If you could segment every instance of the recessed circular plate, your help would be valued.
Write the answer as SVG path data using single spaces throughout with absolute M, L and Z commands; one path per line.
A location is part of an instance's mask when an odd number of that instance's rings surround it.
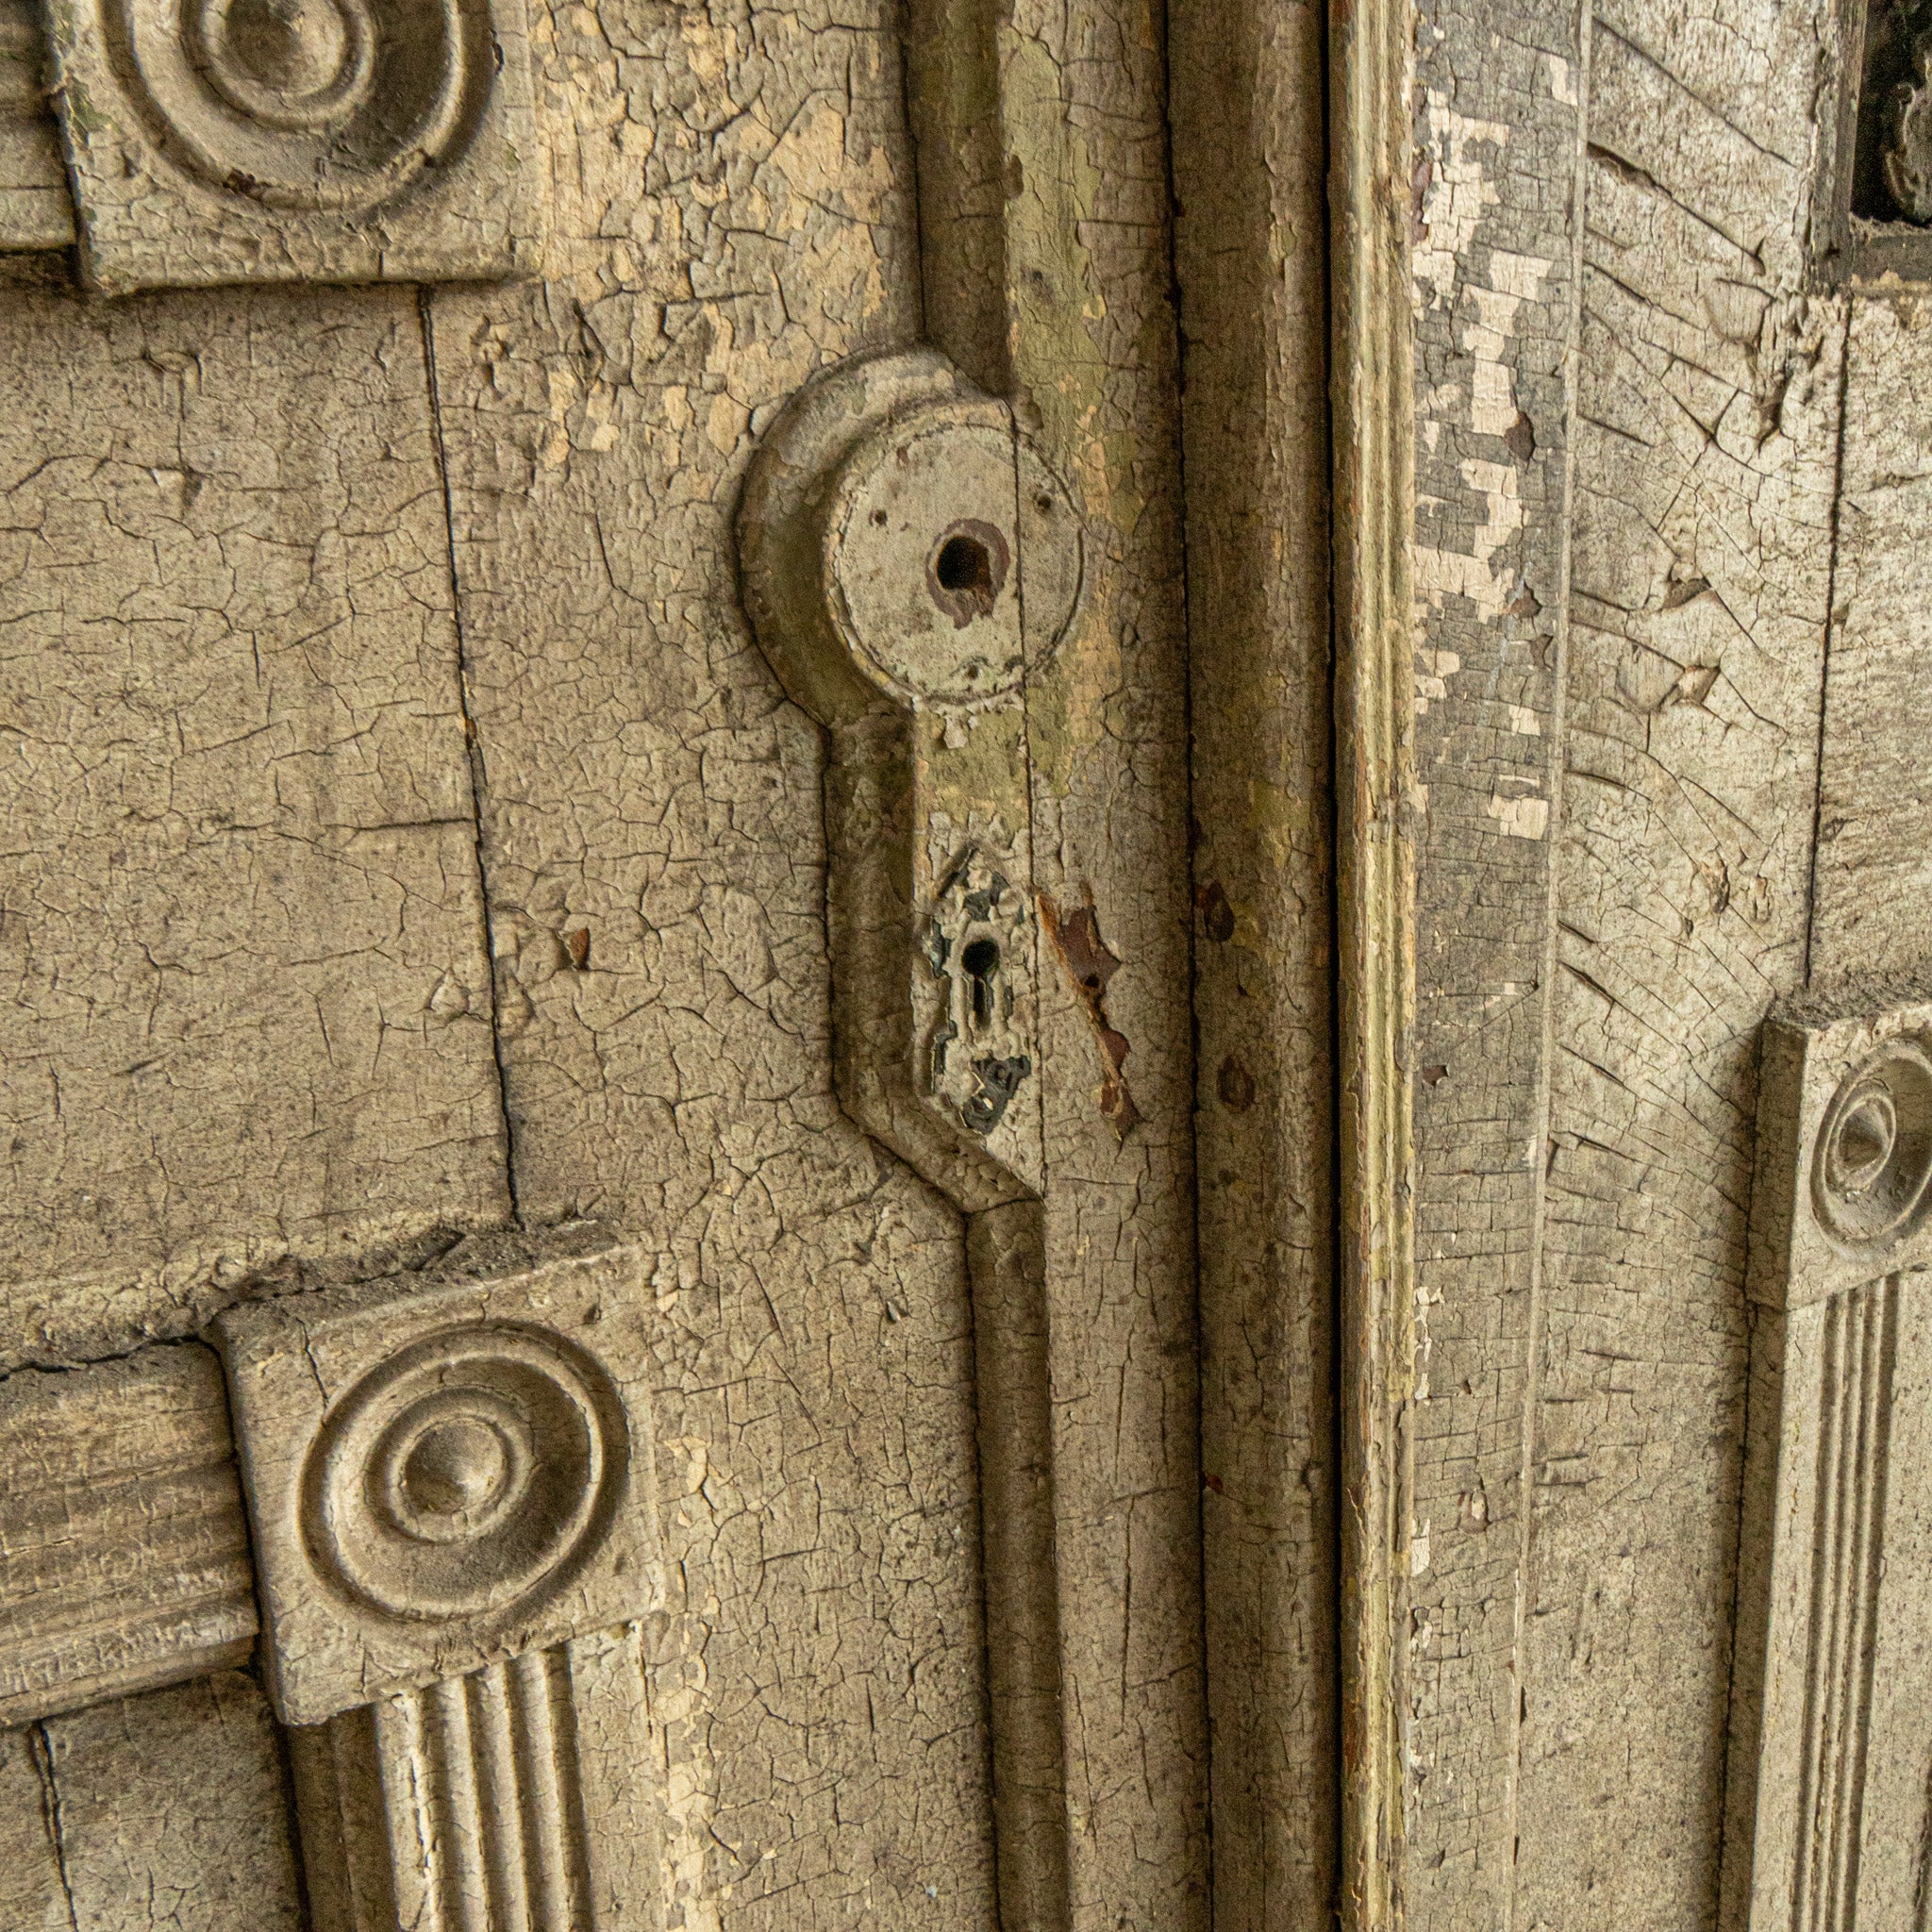
M 1889 1244 L 1919 1224 L 1932 1196 L 1932 1060 L 1916 1041 L 1900 1039 L 1886 1043 L 1845 1077 L 1831 1100 L 1818 1136 L 1811 1167 L 1814 1208 L 1826 1230 L 1840 1242 L 1863 1248 Z
M 1080 525 L 1065 491 L 1039 457 L 1016 438 L 1003 408 L 983 404 L 968 410 L 941 409 L 895 424 L 861 443 L 844 466 L 826 524 L 826 577 L 836 626 L 867 678 L 903 702 L 951 709 L 977 708 L 1012 692 L 1066 629 L 1079 589 Z
M 309 1457 L 304 1487 L 305 1529 L 319 1567 L 352 1595 L 391 1615 L 417 1619 L 449 1618 L 500 1610 L 553 1584 L 592 1547 L 628 1460 L 622 1406 L 600 1368 L 559 1338 L 513 1324 L 478 1324 L 425 1337 L 371 1373 L 332 1410 Z

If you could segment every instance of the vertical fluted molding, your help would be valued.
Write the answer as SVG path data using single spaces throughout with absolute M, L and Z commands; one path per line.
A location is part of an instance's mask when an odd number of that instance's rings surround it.
M 1056 1932 L 1070 1922 L 1063 1729 L 1042 1204 L 1026 1199 L 972 1215 L 967 1222 L 967 1249 L 973 1293 L 987 1653 L 1001 1932 Z
M 444 1679 L 288 1732 L 315 1932 L 658 1932 L 662 1924 L 659 1838 L 640 1630 L 634 1625 L 531 1653 L 459 1678 Z

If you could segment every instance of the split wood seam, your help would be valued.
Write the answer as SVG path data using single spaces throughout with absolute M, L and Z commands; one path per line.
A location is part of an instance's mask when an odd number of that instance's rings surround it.
M 1414 1336 L 1413 1159 L 1408 1060 L 1416 995 L 1410 553 L 1413 520 L 1413 351 L 1408 255 L 1411 30 L 1407 0 L 1337 0 L 1329 14 L 1332 416 L 1339 995 L 1339 1076 L 1342 1794 L 1341 1911 L 1348 1932 L 1395 1932 L 1405 1922 L 1402 1886 Z

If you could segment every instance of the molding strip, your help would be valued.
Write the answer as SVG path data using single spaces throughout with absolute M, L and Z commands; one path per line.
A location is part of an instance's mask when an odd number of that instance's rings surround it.
M 21 1370 L 0 1384 L 0 1724 L 14 1724 L 245 1663 L 254 1650 L 257 1618 L 248 1541 L 219 1360 L 199 1343 L 155 1346 L 129 1359 L 67 1371 Z
M 1932 1833 L 1932 1697 L 1922 1664 L 1932 1639 L 1932 1557 L 1926 1472 L 1932 1465 L 1932 1300 L 1924 1265 L 1932 1258 L 1932 1003 L 1880 1005 L 1874 1012 L 1811 997 L 1790 1003 L 1767 1024 L 1762 1045 L 1749 1280 L 1754 1327 L 1721 1924 L 1725 1932 L 1879 1932 L 1923 1923 Z
M 1336 663 L 1342 1450 L 1342 1922 L 1354 1932 L 1379 1932 L 1401 1924 L 1406 1661 L 1413 1365 L 1413 1162 L 1408 1054 L 1414 1009 L 1415 956 L 1410 549 L 1413 525 L 1413 343 L 1408 266 L 1410 9 L 1399 0 L 1335 6 L 1330 12 L 1333 484 L 1332 513 Z
M 391 1932 L 398 1924 L 458 1932 L 649 1932 L 663 1924 L 658 1831 L 639 1625 L 630 1625 L 391 1696 L 317 1725 L 288 1731 L 315 1932 Z

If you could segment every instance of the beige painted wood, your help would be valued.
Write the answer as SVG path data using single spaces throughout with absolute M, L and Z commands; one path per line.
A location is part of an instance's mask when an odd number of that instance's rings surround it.
M 1408 195 L 1416 329 L 1413 690 L 1417 826 L 1416 1024 L 1408 1070 L 1416 1115 L 1413 1491 L 1404 1542 L 1408 1569 L 1404 1895 L 1412 1924 L 1425 1927 L 1508 1925 L 1517 1847 L 1515 1746 L 1520 1700 L 1526 1378 L 1534 1357 L 1541 1130 L 1548 1063 L 1549 903 L 1561 774 L 1582 109 L 1587 86 L 1585 22 L 1572 7 L 1524 6 L 1447 16 L 1417 38 L 1418 128 Z
M 210 1349 L 192 1343 L 158 1347 L 131 1358 L 72 1372 L 20 1372 L 0 1380 L 0 1466 L 7 1474 L 0 1507 L 0 1716 L 12 1723 L 246 1662 L 253 1653 L 257 1618 L 254 1580 L 220 1365 Z
M 551 281 L 534 289 L 437 292 L 427 303 L 477 764 L 518 1207 L 538 1223 L 575 1211 L 620 1219 L 647 1242 L 667 1597 L 646 1661 L 662 1736 L 664 1906 L 687 1924 L 842 1923 L 864 1904 L 910 1926 L 984 1916 L 992 1878 L 978 1605 L 970 1328 L 958 1219 L 842 1118 L 832 1096 L 817 730 L 785 701 L 737 613 L 731 509 L 756 428 L 824 361 L 913 330 L 905 143 L 893 43 L 876 14 L 841 27 L 799 17 L 762 25 L 756 46 L 734 21 L 566 8 L 534 22 L 538 117 L 552 150 Z
M 400 1924 L 499 1927 L 519 1932 L 656 1932 L 667 1922 L 662 1889 L 659 1795 L 652 1776 L 662 1745 L 649 1720 L 641 1627 L 633 1624 L 389 1697 L 287 1735 L 299 1812 L 310 1918 L 319 1932 L 388 1932 Z
M 0 250 L 63 248 L 74 239 L 73 205 L 48 99 L 47 51 L 42 15 L 31 0 L 8 0 L 0 10 Z
M 0 1731 L 0 1921 L 24 1932 L 73 1932 L 73 1919 L 62 1877 L 55 1821 L 48 1801 L 42 1741 L 34 1730 L 25 1727 Z
M 729 1880 L 749 1898 L 794 1896 L 815 1842 L 909 1922 L 978 1908 L 990 1873 L 979 1713 L 971 1399 L 957 1222 L 838 1119 L 827 1088 L 817 735 L 777 695 L 732 612 L 729 508 L 754 437 L 789 392 L 829 358 L 917 338 L 917 275 L 897 54 L 884 16 L 779 28 L 761 47 L 757 106 L 711 136 L 700 90 L 752 84 L 736 30 L 693 24 L 640 30 L 680 80 L 660 101 L 638 95 L 612 140 L 600 105 L 629 43 L 573 12 L 538 30 L 540 109 L 558 152 L 551 290 L 526 297 L 437 295 L 432 306 L 486 817 L 519 1195 L 525 1210 L 648 1214 L 661 1230 L 660 1291 L 678 1364 L 662 1413 L 689 1468 L 712 1468 L 718 1507 L 669 1478 L 665 1529 L 681 1586 L 657 1681 L 691 1719 L 671 1728 L 672 1775 L 692 1789 L 668 1840 L 679 1885 L 701 1887 L 714 1836 L 764 1848 Z M 1091 309 L 1081 277 L 1107 288 L 1104 337 L 1039 352 L 1040 436 L 1100 531 L 1133 529 L 1034 731 L 1047 891 L 1063 932 L 1126 962 L 1102 1000 L 1054 961 L 1045 1017 L 1050 1138 L 1070 1178 L 1046 1230 L 1060 1438 L 1056 1447 L 1076 1923 L 1199 1899 L 1193 1514 L 1183 984 L 1185 941 L 1173 527 L 1162 492 L 1168 363 L 1140 361 L 1166 292 L 1144 250 L 1124 242 L 1110 258 L 1056 261 L 1055 315 Z M 1049 118 L 1024 175 L 1054 194 L 1159 196 L 1149 168 L 1107 166 L 1109 141 L 1143 157 L 1159 134 L 1156 69 L 1066 70 L 1102 89 L 1075 135 Z M 876 1615 L 880 1485 L 900 1486 L 937 1533 L 904 1615 Z M 1019 99 L 1052 101 L 1057 29 L 1014 50 Z M 793 1558 L 775 1570 L 759 1560 L 753 1523 L 804 1508 Z M 839 1812 L 807 1827 L 774 1790 L 811 1789 L 837 1768 Z M 842 1654 L 902 1691 L 854 1705 Z M 782 1682 L 775 1713 L 731 1695 L 739 1681 Z M 1106 438 L 1124 419 L 1145 446 L 1119 467 Z M 1113 657 L 1129 608 L 1147 676 Z M 1121 1082 L 1101 1022 L 1138 1056 Z M 890 1795 L 911 1777 L 924 1794 L 915 1820 Z
M 1898 300 L 1857 299 L 1847 318 L 1842 474 L 1837 514 L 1835 615 L 1825 683 L 1811 968 L 1820 981 L 1920 967 L 1932 939 L 1926 887 L 1932 876 L 1925 829 L 1932 820 L 1932 781 L 1923 757 L 1921 686 L 1932 631 L 1924 587 L 1925 510 L 1932 493 L 1932 353 L 1923 295 Z
M 1589 20 L 1497 8 L 1421 39 L 1428 158 L 1418 185 L 1422 319 L 1420 744 L 1429 819 L 1422 851 L 1419 1265 L 1414 1779 L 1407 1883 L 1411 1923 L 1435 1926 L 1706 1925 L 1716 1914 L 1748 1352 L 1743 1290 L 1757 1024 L 1775 995 L 1803 982 L 1831 542 L 1841 308 L 1799 294 L 1826 31 L 1810 7 L 1691 15 L 1617 5 Z
M 1831 307 L 1798 300 L 1820 27 L 1808 7 L 1764 6 L 1749 17 L 1763 66 L 1740 71 L 1707 40 L 1646 6 L 1600 9 L 1591 48 L 1590 206 L 1578 391 L 1568 755 L 1561 828 L 1543 1287 L 1524 1654 L 1517 1912 L 1583 1926 L 1707 1921 L 1717 1888 L 1747 1341 L 1741 1297 L 1758 1024 L 1773 997 L 1802 983 L 1840 390 Z
M 1924 1208 L 1932 1176 L 1932 1008 L 1880 976 L 1782 1004 L 1763 1030 L 1751 1236 L 1752 1385 L 1738 1593 L 1722 1925 L 1874 1932 L 1915 1924 L 1922 1915 L 1931 1751 L 1925 1682 L 1932 1449 L 1925 1420 L 1932 1338 Z
M 7 436 L 5 745 L 0 798 L 9 842 L 3 913 L 10 992 L 0 1024 L 8 1168 L 0 1218 L 0 1359 L 58 1360 L 183 1332 L 265 1270 L 338 1266 L 380 1273 L 380 1251 L 504 1214 L 501 1134 L 452 613 L 420 332 L 410 297 L 364 293 L 215 294 L 158 304 L 84 303 L 56 258 L 20 267 L 0 300 L 0 421 Z
M 150 1932 L 161 1924 L 184 1932 L 299 1932 L 304 1922 L 287 1812 L 279 1740 L 267 1704 L 251 1679 L 237 1673 L 222 1672 L 192 1684 L 105 1703 L 42 1725 L 38 1733 L 43 1802 L 58 1838 L 59 1869 L 73 1932 Z
M 1336 1883 L 1337 1617 L 1334 1408 L 1327 1366 L 1335 1350 L 1332 845 L 1328 542 L 1326 173 L 1319 8 L 1238 3 L 1168 8 L 1184 360 L 1194 854 L 1205 1598 L 1213 1774 L 1215 1923 L 1223 1928 L 1326 1927 Z

